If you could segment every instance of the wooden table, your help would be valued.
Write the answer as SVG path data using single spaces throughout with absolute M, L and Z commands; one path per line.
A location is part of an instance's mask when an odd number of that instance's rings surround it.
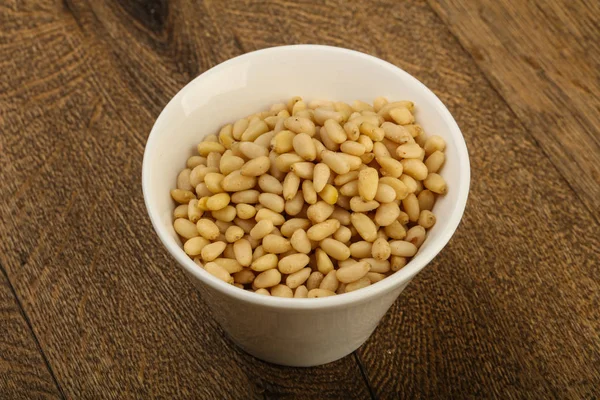
M 239 1 L 178 1 L 4 0 L 0 6 L 0 265 L 0 397 L 5 398 L 335 398 L 599 398 L 600 386 L 600 3 L 591 0 L 473 1 L 458 0 L 346 2 L 278 1 L 270 3 Z M 435 91 L 456 118 L 466 138 L 472 162 L 472 188 L 464 219 L 452 241 L 403 293 L 368 342 L 352 355 L 322 367 L 302 369 L 277 367 L 257 360 L 235 347 L 216 324 L 197 293 L 155 237 L 145 211 L 140 184 L 142 154 L 148 132 L 165 103 L 189 80 L 224 60 L 255 49 L 293 43 L 322 43 L 359 50 L 387 60 L 411 73 Z

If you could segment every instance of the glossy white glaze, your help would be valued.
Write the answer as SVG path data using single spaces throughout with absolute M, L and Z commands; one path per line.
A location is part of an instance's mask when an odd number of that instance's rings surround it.
M 447 109 L 431 91 L 408 73 L 382 60 L 357 52 L 339 48 L 315 45 L 298 45 L 271 48 L 249 53 L 224 62 L 201 75 L 184 87 L 168 104 L 158 118 L 150 134 L 144 154 L 142 183 L 146 206 L 153 225 L 161 241 L 198 288 L 217 321 L 235 342 L 252 355 L 274 363 L 295 366 L 312 366 L 334 361 L 350 353 L 366 341 L 393 302 L 410 281 L 447 243 L 459 224 L 466 204 L 469 188 L 470 172 L 467 148 L 459 128 Z M 351 102 L 356 99 L 372 102 L 375 97 L 385 96 L 392 100 L 413 100 L 416 105 L 416 118 L 428 135 L 438 134 L 447 141 L 446 161 L 440 174 L 448 181 L 449 193 L 438 200 L 433 210 L 439 218 L 419 252 L 407 266 L 390 277 L 366 288 L 347 294 L 317 299 L 288 299 L 257 295 L 234 287 L 216 279 L 200 268 L 184 253 L 172 226 L 173 203 L 168 192 L 174 187 L 177 174 L 184 166 L 186 158 L 194 154 L 196 145 L 205 135 L 217 133 L 222 125 L 265 108 L 276 102 L 284 102 L 296 94 L 307 100 L 326 99 Z

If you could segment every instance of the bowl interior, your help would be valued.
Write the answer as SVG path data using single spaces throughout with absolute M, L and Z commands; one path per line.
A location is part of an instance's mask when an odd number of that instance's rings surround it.
M 419 252 L 403 270 L 371 287 L 357 291 L 366 294 L 380 284 L 380 289 L 396 287 L 411 278 L 443 248 L 458 225 L 465 206 L 469 183 L 469 164 L 467 150 L 460 130 L 446 108 L 432 92 L 409 74 L 386 62 L 357 52 L 324 46 L 303 45 L 272 48 L 246 54 L 223 63 L 201 75 L 182 89 L 164 109 L 153 128 L 145 150 L 143 170 L 143 186 L 146 205 L 156 230 L 164 244 L 183 266 L 204 280 L 208 279 L 208 274 L 198 268 L 180 248 L 180 242 L 172 227 L 173 202 L 168 192 L 174 187 L 177 174 L 185 165 L 187 157 L 196 154 L 196 146 L 206 134 L 216 134 L 221 126 L 252 113 L 266 109 L 273 103 L 287 101 L 291 96 L 300 95 L 306 100 L 326 99 L 350 102 L 357 99 L 371 103 L 377 96 L 385 96 L 390 100 L 411 100 L 415 102 L 417 122 L 422 125 L 427 135 L 438 134 L 447 141 L 446 161 L 441 171 L 449 186 L 448 194 L 439 198 L 434 209 L 437 221 Z M 226 286 L 215 280 L 211 285 Z

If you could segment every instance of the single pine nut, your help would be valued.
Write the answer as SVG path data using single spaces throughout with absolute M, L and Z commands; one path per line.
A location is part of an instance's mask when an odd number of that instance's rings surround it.
M 323 162 L 333 171 L 338 174 L 344 174 L 350 171 L 350 166 L 343 156 L 335 152 L 328 150 L 324 150 L 320 155 Z
M 233 274 L 242 271 L 243 268 L 237 260 L 228 258 L 218 258 L 213 261 L 213 262 L 219 265 L 225 269 L 228 273 Z
M 198 237 L 193 237 L 188 240 L 184 243 L 184 252 L 190 256 L 195 256 L 200 255 L 202 250 L 206 245 L 210 243 L 207 239 L 197 236 Z
M 255 277 L 254 273 L 250 270 L 248 269 L 244 269 L 240 271 L 233 274 L 234 282 L 239 283 L 243 285 L 252 283 Z
M 224 179 L 224 175 L 216 172 L 210 172 L 205 175 L 204 182 L 207 188 L 210 191 L 211 195 L 213 194 L 225 192 L 222 186 L 222 182 Z
M 391 224 L 385 227 L 384 231 L 388 237 L 392 239 L 401 240 L 405 238 L 406 236 L 406 230 L 402 224 L 397 220 Z
M 428 210 L 421 210 L 421 212 L 419 216 L 418 223 L 421 226 L 426 229 L 429 229 L 435 225 L 436 219 L 435 215 L 430 211 Z
M 305 133 L 309 136 L 314 136 L 316 131 L 314 122 L 307 118 L 293 116 L 286 119 L 284 123 L 285 127 L 290 130 L 298 134 L 301 133 Z
M 417 197 L 412 193 L 402 200 L 402 205 L 404 210 L 408 215 L 409 221 L 415 222 L 419 220 L 418 219 L 420 214 L 419 203 Z
M 377 170 L 373 168 L 365 168 L 359 172 L 358 181 L 358 193 L 364 200 L 368 201 L 373 200 L 376 194 L 379 181 L 379 178 Z
M 349 182 L 340 187 L 339 193 L 345 196 L 349 197 L 358 196 L 359 192 L 359 181 L 358 179 Z
M 375 142 L 373 148 L 373 153 L 377 159 L 383 158 L 386 157 L 391 157 L 391 155 L 383 141 L 379 142 Z M 383 140 L 388 140 L 384 138 Z
M 251 265 L 252 261 L 252 247 L 250 242 L 246 239 L 243 238 L 236 241 L 233 245 L 233 250 L 235 258 L 240 265 L 247 267 Z
M 293 140 L 296 135 L 295 133 L 288 130 L 282 130 L 276 134 L 273 140 L 273 149 L 276 153 L 281 154 L 287 153 L 293 150 Z
M 194 199 L 193 199 L 188 203 L 187 210 L 187 217 L 191 222 L 196 223 L 202 216 L 204 212 L 198 208 L 198 200 Z
M 296 174 L 292 172 L 288 172 L 283 183 L 283 195 L 286 200 L 290 200 L 295 197 L 298 191 L 300 183 L 300 178 Z
M 398 205 L 394 202 L 390 203 L 381 204 L 377 210 L 374 218 L 376 223 L 380 226 L 387 226 L 391 224 L 396 221 L 400 214 L 400 209 Z
M 265 208 L 261 208 L 257 213 L 255 217 L 256 222 L 263 220 L 264 219 L 269 219 L 276 226 L 282 225 L 285 221 L 285 217 L 282 215 Z
M 256 210 L 254 206 L 247 204 L 241 203 L 236 205 L 236 207 L 237 217 L 238 217 L 245 220 L 248 219 L 253 218 L 256 214 Z
M 294 298 L 306 298 L 308 293 L 308 289 L 304 285 L 300 285 L 302 286 L 297 287 L 294 292 Z
M 254 204 L 258 203 L 258 199 L 260 194 L 257 190 L 244 190 L 231 194 L 231 201 L 234 203 L 239 203 Z
M 374 258 L 365 258 L 361 261 L 367 262 L 370 266 L 370 272 L 384 273 L 388 272 L 390 269 L 390 262 L 387 260 L 378 260 Z
M 221 154 L 226 150 L 224 146 L 217 142 L 206 142 L 206 141 L 198 144 L 197 149 L 200 156 L 207 157 L 210 153 L 214 152 L 221 153 Z
M 361 278 L 367 274 L 370 269 L 370 265 L 366 262 L 362 261 L 360 262 L 356 262 L 350 265 L 339 268 L 336 272 L 336 277 L 338 281 L 344 283 L 348 283 L 353 282 Z
M 203 182 L 201 182 L 195 187 L 196 194 L 198 198 L 207 197 L 211 196 L 213 193 L 208 189 L 207 185 Z
M 195 188 L 191 185 L 190 181 L 191 169 L 187 168 L 188 169 L 184 169 L 178 174 L 177 181 L 177 188 L 182 190 L 191 191 Z
M 426 178 L 423 183 L 426 188 L 432 192 L 439 194 L 443 194 L 447 193 L 447 185 L 443 177 L 436 173 L 430 173 Z
M 217 239 L 220 235 L 220 231 L 216 224 L 212 221 L 203 217 L 202 219 L 198 220 L 196 224 L 196 228 L 200 235 L 205 238 L 212 241 Z
M 171 197 L 177 202 L 181 204 L 188 204 L 190 200 L 195 199 L 196 199 L 196 197 L 192 191 L 179 189 L 174 189 L 170 191 Z
M 377 228 L 375 224 L 366 214 L 360 213 L 353 213 L 351 216 L 351 223 L 356 229 L 359 235 L 366 241 L 370 242 L 374 242 L 377 237 Z
M 204 269 L 209 273 L 215 277 L 227 283 L 233 284 L 234 280 L 228 272 L 224 268 L 217 264 L 213 262 L 209 262 L 204 265 Z
M 338 193 L 337 189 L 333 186 L 329 184 L 326 184 L 322 191 L 319 192 L 319 196 L 327 203 L 331 205 L 336 204 L 336 203 L 338 199 Z
M 272 254 L 268 253 L 270 254 L 265 254 L 259 257 L 252 262 L 250 267 L 252 270 L 261 272 L 267 270 L 276 268 L 279 260 L 276 254 Z
M 309 228 L 311 224 L 308 219 L 300 218 L 291 218 L 286 221 L 280 228 L 280 230 L 283 236 L 291 238 L 296 230 L 300 229 L 305 230 Z
M 270 292 L 272 296 L 279 297 L 291 298 L 293 297 L 293 293 L 291 288 L 285 285 L 281 284 L 277 284 L 270 289 Z
M 279 271 L 285 274 L 292 274 L 300 270 L 306 266 L 309 262 L 309 256 L 305 254 L 299 253 L 294 254 L 290 255 L 284 257 L 279 260 L 278 267 Z
M 230 222 L 234 220 L 236 217 L 236 208 L 232 206 L 229 205 L 224 208 L 219 210 L 212 211 L 211 213 L 212 217 L 218 220 L 226 222 Z
M 233 243 L 239 240 L 243 237 L 245 233 L 244 233 L 243 229 L 238 226 L 232 226 L 228 227 L 225 233 L 225 237 L 228 243 Z
M 318 199 L 317 197 L 317 193 L 314 188 L 312 181 L 308 180 L 304 180 L 302 183 L 302 192 L 304 199 L 304 200 L 307 204 L 311 204 L 311 205 L 316 203 Z
M 181 204 L 176 207 L 174 211 L 173 215 L 175 219 L 182 218 L 189 218 L 188 211 L 189 207 L 189 203 L 187 204 Z M 196 208 L 197 206 L 197 199 L 194 204 Z M 190 203 L 194 202 L 195 199 L 191 199 Z
M 226 156 L 224 155 L 220 161 L 219 169 L 223 175 L 227 175 L 232 172 L 240 169 L 244 164 L 244 160 L 239 157 L 231 155 Z
M 396 192 L 390 185 L 380 182 L 378 186 L 377 191 L 375 197 L 375 201 L 382 203 L 388 203 L 394 201 L 396 198 Z
M 243 176 L 240 171 L 234 171 L 226 176 L 222 181 L 221 185 L 224 190 L 228 192 L 237 192 L 252 189 L 256 184 L 257 179 L 254 177 Z
M 258 274 L 254 280 L 253 285 L 258 288 L 267 288 L 272 287 L 280 283 L 281 279 L 281 274 L 276 268 L 272 268 Z
M 414 140 L 411 134 L 404 126 L 400 126 L 389 122 L 384 122 L 381 126 L 384 132 L 385 138 L 393 142 L 401 145 L 407 143 L 414 143 Z
M 282 197 L 275 194 L 269 193 L 263 193 L 259 195 L 259 203 L 273 211 L 277 213 L 282 213 L 284 210 L 285 202 Z
M 394 273 L 395 272 L 401 269 L 406 265 L 407 261 L 408 260 L 404 257 L 396 256 L 392 256 L 391 259 L 391 269 Z
M 311 162 L 298 162 L 290 165 L 290 171 L 296 174 L 299 178 L 304 179 L 313 179 L 314 167 L 316 166 Z
M 421 161 L 417 159 L 403 159 L 401 162 L 403 166 L 403 173 L 412 177 L 417 180 L 423 180 L 428 176 L 428 171 L 426 165 Z
M 261 295 L 271 296 L 270 292 L 266 289 L 264 288 L 260 288 L 256 290 L 255 289 L 254 293 Z
M 365 154 L 366 150 L 364 145 L 357 142 L 351 141 L 347 141 L 343 143 L 342 143 L 340 147 L 341 151 L 347 154 L 357 156 L 361 156 Z
M 285 211 L 288 215 L 293 216 L 298 215 L 302 210 L 304 206 L 304 199 L 302 191 L 299 190 L 296 194 L 296 195 L 293 199 L 286 201 L 285 206 Z
M 386 276 L 385 274 L 374 272 L 368 272 L 366 276 L 372 284 L 376 283 L 384 279 Z
M 345 123 L 343 127 L 349 141 L 357 141 L 360 136 L 360 133 L 359 126 L 356 122 L 352 121 L 349 121 Z
M 312 272 L 311 268 L 304 268 L 291 274 L 286 278 L 286 284 L 289 288 L 294 289 L 305 283 Z
M 398 222 L 399 222 L 403 225 L 407 225 L 409 222 L 409 218 L 408 214 L 402 211 L 401 211 L 400 215 L 398 218 Z
M 345 289 L 345 293 L 348 293 L 368 286 L 372 284 L 371 283 L 370 279 L 366 276 L 365 276 L 360 279 L 356 281 L 349 283 L 347 283 Z
M 417 247 L 412 243 L 406 241 L 400 240 L 397 240 L 389 242 L 391 249 L 391 254 L 395 256 L 407 257 L 411 257 L 415 255 L 417 251 Z
M 258 180 L 258 184 L 260 188 L 263 192 L 276 194 L 279 195 L 283 195 L 283 187 L 280 181 L 271 175 L 265 174 L 260 176 Z
M 414 193 L 416 192 L 418 188 L 418 184 L 416 180 L 410 176 L 405 174 L 404 174 L 400 177 L 400 181 L 405 185 L 407 189 L 407 193 Z
M 397 108 L 403 108 L 407 109 L 412 112 L 414 109 L 414 103 L 411 101 L 396 101 L 394 102 L 386 103 L 379 111 L 378 109 L 378 114 L 387 120 L 391 120 L 392 118 L 390 114 L 390 111 Z
M 249 120 L 245 118 L 244 118 L 237 121 L 233 124 L 232 131 L 232 135 L 235 140 L 241 140 L 241 139 L 243 133 L 247 128 L 249 124 Z
M 269 157 L 265 155 L 266 156 L 261 156 L 250 160 L 243 165 L 240 172 L 242 176 L 255 177 L 265 174 L 270 169 L 271 163 Z
M 212 211 L 220 210 L 224 208 L 229 204 L 230 200 L 230 195 L 226 193 L 220 193 L 212 196 L 208 198 L 207 203 L 207 208 Z
M 366 152 L 369 153 L 373 150 L 374 145 L 372 139 L 365 135 L 360 135 L 358 139 L 357 138 L 357 142 L 365 146 Z
M 381 260 L 386 260 L 391 256 L 391 250 L 389 244 L 386 239 L 382 238 L 378 238 L 373 244 L 372 249 L 372 255 L 374 259 Z
M 350 257 L 350 251 L 348 247 L 343 243 L 331 238 L 327 238 L 320 242 L 320 247 L 331 257 L 339 261 L 344 260 Z
M 347 137 L 346 133 L 342 127 L 337 121 L 332 119 L 327 119 L 324 123 L 325 128 L 328 136 L 334 143 L 339 144 L 346 142 Z
M 247 158 L 251 160 L 260 157 L 264 156 L 268 156 L 268 149 L 262 146 L 256 144 L 252 142 L 239 142 L 239 151 Z
M 316 241 L 320 241 L 332 235 L 336 232 L 340 225 L 339 221 L 334 219 L 330 219 L 323 222 L 314 225 L 306 232 L 309 240 Z
M 207 160 L 207 165 L 209 168 L 213 168 L 218 169 L 220 165 L 221 154 L 214 152 L 212 152 L 208 155 Z
M 341 124 L 344 120 L 344 115 L 340 112 L 335 111 L 330 109 L 320 107 L 315 109 L 314 114 L 315 122 L 319 125 L 323 126 L 326 120 L 332 119 Z
M 316 192 L 321 192 L 327 183 L 331 173 L 331 171 L 327 164 L 322 163 L 318 163 L 314 168 L 313 175 L 313 185 Z
M 415 119 L 411 112 L 407 108 L 401 107 L 397 107 L 399 108 L 394 108 L 389 111 L 390 116 L 393 121 L 400 125 L 405 125 L 414 123 Z
M 309 239 L 305 230 L 301 229 L 297 229 L 291 236 L 290 243 L 294 250 L 298 251 L 299 253 L 303 253 L 308 254 L 311 250 L 311 244 Z
M 426 233 L 425 228 L 419 225 L 416 225 L 408 230 L 406 236 L 404 240 L 413 244 L 418 248 L 421 246 L 424 241 L 426 237 Z
M 307 213 L 307 217 L 314 223 L 319 223 L 325 221 L 332 214 L 334 210 L 334 206 L 323 201 L 318 201 L 317 203 L 308 207 Z
M 274 138 L 276 131 L 272 130 L 268 132 L 263 134 L 257 138 L 254 142 L 254 143 L 258 145 L 266 148 L 270 148 L 271 143 L 273 138 Z
M 248 141 L 253 142 L 263 134 L 269 131 L 268 125 L 263 121 L 259 121 L 249 125 L 246 129 L 242 134 L 241 139 L 243 141 Z
M 446 143 L 445 141 L 442 137 L 436 135 L 429 137 L 425 142 L 423 147 L 424 147 L 425 154 L 428 156 L 437 151 L 443 152 L 446 147 Z
M 254 239 L 258 240 L 262 239 L 273 231 L 274 227 L 273 222 L 269 219 L 264 219 L 257 222 L 250 232 L 250 236 Z
M 427 168 L 430 173 L 437 173 L 443 164 L 445 160 L 445 156 L 443 152 L 439 151 L 435 151 L 426 159 L 425 164 Z
M 343 186 L 350 182 L 358 180 L 359 172 L 360 171 L 351 171 L 345 174 L 339 175 L 338 175 L 334 178 L 334 182 L 333 183 L 338 186 Z
M 193 169 L 199 165 L 206 165 L 206 158 L 199 156 L 190 156 L 186 162 L 187 169 L 188 168 Z
M 319 287 L 324 277 L 324 274 L 318 271 L 313 271 L 309 277 L 306 283 L 306 286 L 309 291 L 311 290 Z
M 381 167 L 386 176 L 389 176 L 394 178 L 398 178 L 402 175 L 403 171 L 403 165 L 401 162 L 390 157 L 382 157 L 377 159 L 377 161 Z
M 273 234 L 269 234 L 263 238 L 262 245 L 264 249 L 268 253 L 279 254 L 284 253 L 292 249 L 291 245 L 289 240 L 281 236 Z
M 336 275 L 336 271 L 332 270 L 325 275 L 319 286 L 320 289 L 328 290 L 329 291 L 334 292 L 338 289 L 339 285 L 339 282 Z
M 317 267 L 318 271 L 325 275 L 334 270 L 334 266 L 333 263 L 329 257 L 326 252 L 319 248 L 315 249 L 315 255 Z
M 360 196 L 353 196 L 350 201 L 350 207 L 352 211 L 357 212 L 366 212 L 374 210 L 379 207 L 380 203 L 374 200 L 368 201 L 363 200 Z M 395 198 L 395 192 L 394 195 Z
M 345 226 L 341 226 L 334 232 L 333 237 L 334 239 L 339 241 L 345 244 L 350 241 L 352 234 L 350 229 Z
M 222 254 L 226 247 L 226 243 L 221 241 L 217 241 L 207 245 L 202 248 L 201 255 L 202 259 L 206 262 L 212 261 Z
M 293 139 L 293 148 L 296 153 L 307 161 L 311 161 L 315 160 L 317 155 L 315 146 L 312 140 L 311 136 L 306 133 L 298 133 Z

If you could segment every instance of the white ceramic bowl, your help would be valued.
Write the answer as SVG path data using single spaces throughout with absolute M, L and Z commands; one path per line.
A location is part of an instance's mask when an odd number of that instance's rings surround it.
M 366 54 L 339 48 L 315 45 L 299 45 L 264 49 L 243 55 L 227 61 L 202 74 L 187 85 L 171 100 L 159 116 L 149 136 L 144 153 L 142 184 L 146 206 L 153 225 L 161 241 L 200 291 L 212 314 L 232 340 L 249 353 L 263 360 L 290 366 L 312 366 L 327 363 L 348 355 L 366 341 L 390 306 L 415 275 L 425 267 L 448 242 L 460 222 L 467 200 L 470 178 L 469 160 L 466 146 L 459 128 L 448 110 L 431 91 L 411 75 L 391 64 Z M 447 141 L 446 160 L 441 172 L 449 187 L 448 194 L 439 198 L 434 209 L 438 220 L 417 255 L 401 270 L 374 285 L 348 294 L 316 299 L 291 299 L 263 296 L 242 290 L 218 280 L 197 266 L 184 252 L 172 226 L 174 205 L 169 192 L 174 187 L 177 174 L 184 167 L 186 159 L 195 153 L 196 145 L 205 135 L 217 133 L 221 126 L 249 114 L 262 110 L 276 102 L 285 102 L 295 94 L 307 99 L 329 99 L 350 102 L 356 99 L 372 102 L 377 96 L 385 96 L 392 100 L 408 99 L 415 102 L 417 119 L 427 134 L 438 134 Z

